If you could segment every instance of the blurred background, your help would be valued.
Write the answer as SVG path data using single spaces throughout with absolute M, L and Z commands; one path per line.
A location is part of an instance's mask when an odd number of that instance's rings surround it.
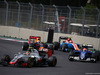
M 55 33 L 62 33 L 78 35 L 83 36 L 87 36 L 91 37 L 100 38 L 100 9 L 99 11 L 100 5 L 99 6 L 100 1 L 98 0 L 10 0 L 12 1 L 6 0 L 0 0 L 0 25 L 3 26 L 12 26 L 22 28 L 35 29 L 33 30 L 47 31 L 49 27 L 55 30 Z

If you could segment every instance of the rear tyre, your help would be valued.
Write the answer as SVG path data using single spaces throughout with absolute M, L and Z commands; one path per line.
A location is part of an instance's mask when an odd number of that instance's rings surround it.
M 34 43 L 30 43 L 29 46 L 31 48 L 35 47 L 34 46 Z
M 63 44 L 62 51 L 65 52 L 66 52 L 65 48 L 66 49 L 67 48 L 68 49 L 67 44 Z M 67 50 L 67 51 L 68 52 L 70 50 Z
M 57 63 L 57 58 L 54 56 L 52 56 L 48 58 L 48 66 L 53 67 L 55 67 Z
M 62 51 L 65 52 L 65 44 L 63 44 Z
M 54 50 L 58 50 L 59 46 L 60 46 L 59 42 L 54 42 L 53 44 Z
M 48 47 L 47 43 L 43 43 L 44 48 L 47 48 Z
M 27 42 L 24 42 L 23 47 L 22 45 L 22 50 L 26 51 L 28 49 L 29 45 Z

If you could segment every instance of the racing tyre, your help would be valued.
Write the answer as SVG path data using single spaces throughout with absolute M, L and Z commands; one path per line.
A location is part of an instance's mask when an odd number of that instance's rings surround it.
M 91 61 L 92 63 L 96 63 L 97 59 L 96 61 L 96 53 L 93 53 L 91 56 Z
M 35 44 L 31 43 L 30 42 L 29 47 L 33 47 L 32 48 L 35 46 L 33 45 Z
M 48 66 L 53 67 L 55 67 L 57 63 L 57 58 L 54 56 L 52 56 L 48 58 Z
M 68 57 L 69 61 L 74 61 L 74 57 L 73 59 L 74 55 L 74 52 L 72 51 L 70 52 Z
M 20 67 L 22 67 L 23 62 L 24 64 L 24 60 L 25 59 L 21 58 L 19 60 L 18 58 L 17 64 L 16 62 L 15 66 Z
M 54 50 L 58 50 L 59 46 L 60 46 L 59 42 L 54 42 L 53 44 Z
M 47 43 L 43 43 L 44 48 L 47 48 L 48 47 Z
M 62 51 L 65 52 L 66 52 L 65 48 L 69 48 L 67 46 L 67 44 L 63 44 Z M 67 51 L 69 51 L 68 49 Z
M 27 67 L 30 68 L 33 66 L 34 66 L 34 59 L 33 59 L 30 57 L 29 56 L 27 63 Z
M 100 52 L 98 51 L 96 51 L 95 54 L 96 60 L 99 61 L 100 59 Z
M 96 60 L 91 60 L 91 63 L 96 63 Z
M 11 61 L 11 59 L 9 55 L 4 55 L 1 60 L 3 66 L 8 66 L 10 61 Z
M 23 47 L 22 45 L 22 50 L 26 51 L 28 49 L 29 45 L 27 42 L 24 42 Z

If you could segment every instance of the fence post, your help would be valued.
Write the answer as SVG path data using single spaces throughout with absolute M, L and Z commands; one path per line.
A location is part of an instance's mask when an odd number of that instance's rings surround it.
M 20 20 L 19 22 L 20 16 L 20 4 L 17 0 L 16 2 L 18 5 L 18 12 L 17 23 L 18 25 L 17 26 L 21 25 L 20 24 Z
M 84 31 L 85 19 L 85 10 L 81 5 L 81 9 L 83 10 L 82 21 L 82 25 L 83 23 L 82 28 L 81 34 L 82 33 L 81 35 L 83 36 L 84 35 Z
M 3 1 L 6 3 L 6 17 L 5 24 L 7 27 L 8 23 L 8 4 L 6 0 Z
M 41 29 L 43 32 L 43 27 L 44 15 L 44 7 L 41 3 L 40 5 L 42 8 L 42 21 L 41 25 L 42 29 Z
M 56 26 L 56 22 L 58 26 L 58 30 L 59 34 L 60 32 L 59 20 L 58 10 L 56 6 L 57 5 L 53 5 L 54 8 L 55 6 L 56 11 L 55 16 L 56 14 L 56 19 L 57 23 L 56 21 L 55 24 Z
M 100 19 L 100 11 L 97 7 L 96 9 L 98 12 L 98 17 L 96 29 L 96 38 L 98 38 L 98 31 L 99 25 L 100 21 L 99 23 Z
M 71 15 L 71 11 L 72 11 L 71 7 L 69 5 L 67 6 L 69 10 L 69 14 L 68 25 L 68 30 L 67 31 L 69 35 L 70 25 Z
M 28 25 L 29 30 L 31 27 L 32 16 L 32 12 L 33 8 L 32 4 L 29 2 L 30 7 L 31 7 L 29 20 Z

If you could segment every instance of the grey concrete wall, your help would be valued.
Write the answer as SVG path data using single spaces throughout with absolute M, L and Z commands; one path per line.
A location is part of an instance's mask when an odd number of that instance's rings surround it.
M 29 38 L 30 35 L 35 36 L 41 36 L 41 41 L 46 42 L 47 41 L 48 33 L 44 31 L 40 31 L 29 29 L 22 28 L 12 27 L 8 26 L 10 27 L 6 26 L 0 26 L 0 35 L 4 36 L 2 35 L 8 36 L 20 38 L 26 39 L 30 39 Z M 67 36 L 65 37 L 69 36 L 67 37 L 72 37 L 72 39 L 75 43 L 84 44 L 93 44 L 95 49 L 96 49 L 100 50 L 100 38 L 84 37 L 86 36 L 73 35 L 60 33 L 54 33 L 54 40 L 52 41 L 58 41 L 60 36 Z
M 32 30 L 33 29 L 20 28 L 7 26 L 0 26 L 0 35 L 5 36 L 3 35 L 8 36 L 15 37 L 19 38 L 28 39 L 30 38 L 28 37 L 32 35 L 33 36 L 41 36 L 41 40 L 45 42 L 47 41 L 47 39 L 48 33 L 44 31 Z

